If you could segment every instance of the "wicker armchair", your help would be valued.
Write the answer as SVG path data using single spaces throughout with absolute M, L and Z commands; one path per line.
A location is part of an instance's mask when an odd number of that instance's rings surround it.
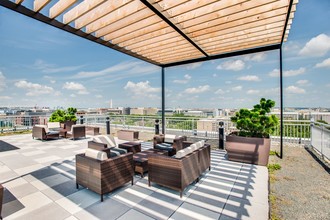
M 173 138 L 171 142 L 168 142 L 166 139 L 166 135 L 155 135 L 153 139 L 153 145 L 155 149 L 164 150 L 168 151 L 168 155 L 171 156 L 175 155 L 177 151 L 183 149 L 183 142 L 187 140 L 186 136 L 182 136 Z
M 72 125 L 71 127 L 71 131 L 67 131 L 67 137 L 71 137 L 74 140 L 81 137 L 85 137 L 86 139 L 86 130 L 84 125 Z
M 151 182 L 154 182 L 160 185 L 168 187 L 172 189 L 180 192 L 180 197 L 182 197 L 182 194 L 185 188 L 194 181 L 198 180 L 199 174 L 200 176 L 198 165 L 198 152 L 193 152 L 185 157 L 179 159 L 173 158 L 167 156 L 155 155 L 150 155 L 148 158 L 148 179 L 149 187 Z

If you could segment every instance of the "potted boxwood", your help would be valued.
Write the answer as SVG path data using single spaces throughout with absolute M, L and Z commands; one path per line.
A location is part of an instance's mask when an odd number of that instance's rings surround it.
M 229 160 L 241 162 L 261 165 L 266 166 L 268 162 L 270 147 L 270 135 L 274 130 L 278 124 L 278 118 L 274 115 L 269 115 L 271 108 L 275 106 L 275 102 L 271 100 L 267 100 L 263 97 L 260 101 L 260 104 L 255 105 L 252 110 L 245 109 L 241 109 L 237 112 L 236 112 L 235 116 L 231 117 L 231 121 L 235 123 L 238 130 L 239 131 L 233 132 L 226 137 L 226 148 Z
M 66 110 L 57 110 L 54 112 L 52 114 L 49 119 L 49 122 L 60 122 L 62 127 L 68 130 L 71 130 L 71 126 L 74 124 L 76 124 L 77 119 L 76 115 L 77 109 L 71 107 Z

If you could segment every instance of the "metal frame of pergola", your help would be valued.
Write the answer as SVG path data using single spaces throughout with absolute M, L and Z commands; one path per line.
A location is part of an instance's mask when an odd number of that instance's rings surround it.
M 231 1 L 227 0 L 220 1 L 216 0 L 191 1 L 185 0 L 180 1 L 166 0 L 85 0 L 81 1 L 73 0 L 34 0 L 33 10 L 22 5 L 23 0 L 0 0 L 0 5 L 6 8 L 70 33 L 126 54 L 161 67 L 162 121 L 165 122 L 165 69 L 169 67 L 243 55 L 274 50 L 279 50 L 280 68 L 280 158 L 283 158 L 283 79 L 282 48 L 283 42 L 287 39 L 295 8 L 299 0 L 254 0 L 250 1 L 246 0 Z M 40 11 L 50 3 L 54 3 L 49 10 L 49 16 L 45 15 Z M 222 32 L 221 25 L 233 24 L 225 29 L 233 32 Z M 137 25 L 136 29 L 128 33 L 124 31 L 133 25 Z M 242 27 L 247 24 L 251 25 L 235 32 L 236 26 Z M 209 25 L 215 23 L 214 29 L 220 29 L 216 32 Z M 162 123 L 162 132 L 165 132 L 165 123 Z M 59 21 L 58 16 L 63 16 L 63 22 Z M 114 32 L 117 37 L 110 38 Z M 200 25 L 203 29 L 197 29 Z M 170 47 L 164 49 L 164 45 Z M 153 31 L 149 30 L 152 25 Z M 256 35 L 252 30 L 257 31 Z M 229 21 L 224 23 L 224 19 Z M 118 26 L 118 30 L 113 28 Z M 111 18 L 115 21 L 110 22 Z M 195 20 L 198 24 L 193 23 Z

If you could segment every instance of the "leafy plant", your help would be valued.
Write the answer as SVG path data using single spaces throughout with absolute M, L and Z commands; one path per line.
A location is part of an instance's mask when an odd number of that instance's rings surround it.
M 270 173 L 272 173 L 277 170 L 280 170 L 281 168 L 280 164 L 276 163 L 274 164 L 269 164 L 267 167 Z
M 260 104 L 255 105 L 252 110 L 244 109 L 240 109 L 239 112 L 236 112 L 235 116 L 231 117 L 231 121 L 235 123 L 238 130 L 239 130 L 238 135 L 246 137 L 256 137 L 269 138 L 269 135 L 274 132 L 275 129 L 278 124 L 278 118 L 274 115 L 267 115 L 267 113 L 270 113 L 271 108 L 275 106 L 275 102 L 269 99 L 261 98 Z
M 66 110 L 68 111 L 62 110 L 57 110 L 54 112 L 52 114 L 49 119 L 50 122 L 60 122 L 71 121 L 76 122 L 77 120 L 76 114 L 77 110 L 78 109 L 74 108 L 71 107 Z

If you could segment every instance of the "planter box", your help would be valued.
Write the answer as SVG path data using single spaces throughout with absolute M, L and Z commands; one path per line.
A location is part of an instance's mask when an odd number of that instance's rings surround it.
M 268 164 L 269 155 L 270 147 L 270 138 L 259 138 L 243 137 L 232 135 L 227 135 L 226 138 L 226 150 L 228 155 L 228 159 L 232 161 L 254 164 L 265 166 Z
M 119 130 L 117 133 L 118 138 L 122 140 L 133 141 L 134 141 L 138 140 L 139 136 L 139 131 L 127 130 Z

